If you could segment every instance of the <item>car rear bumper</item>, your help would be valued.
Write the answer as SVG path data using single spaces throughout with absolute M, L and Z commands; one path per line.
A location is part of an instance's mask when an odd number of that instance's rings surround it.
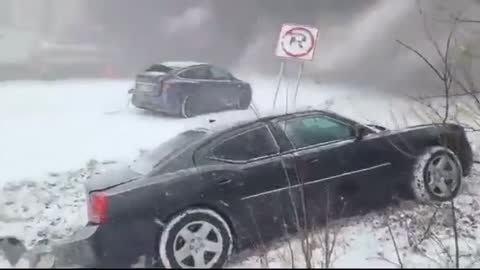
M 163 93 L 157 96 L 155 95 L 150 95 L 143 93 L 139 93 L 134 89 L 132 97 L 132 104 L 139 108 L 171 114 L 177 114 L 180 112 L 180 108 L 179 99 L 172 93 L 161 92 Z
M 92 226 L 88 226 L 78 232 L 70 239 L 64 242 L 59 243 L 53 247 L 52 252 L 54 256 L 55 260 L 54 264 L 54 268 L 71 267 L 96 267 L 97 262 L 96 255 L 93 248 L 91 244 L 91 240 L 97 229 L 96 227 Z
M 54 268 L 71 267 L 93 267 L 97 268 L 126 267 L 151 265 L 151 260 L 155 258 L 158 226 L 153 222 L 137 221 L 128 223 L 116 223 L 100 225 L 88 225 L 74 235 L 68 240 L 53 247 L 52 251 L 55 258 Z

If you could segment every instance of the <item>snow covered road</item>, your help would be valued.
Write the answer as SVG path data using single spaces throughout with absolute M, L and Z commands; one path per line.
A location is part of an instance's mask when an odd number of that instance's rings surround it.
M 0 107 L 0 162 L 2 169 L 0 173 L 0 183 L 25 179 L 34 180 L 51 172 L 59 172 L 82 167 L 88 160 L 132 160 L 138 153 L 139 149 L 150 149 L 167 139 L 186 129 L 208 125 L 208 119 L 214 118 L 218 121 L 234 121 L 254 117 L 253 111 L 232 111 L 199 116 L 192 119 L 179 119 L 146 112 L 128 106 L 127 90 L 131 88 L 132 81 L 84 81 L 71 80 L 54 82 L 0 82 L 0 99 L 2 103 Z M 387 126 L 390 122 L 390 107 L 392 98 L 364 91 L 331 86 L 323 86 L 307 81 L 301 85 L 297 103 L 299 108 L 310 106 L 317 108 L 330 107 L 343 114 L 364 121 L 368 119 Z M 254 78 L 247 78 L 252 84 L 254 90 L 253 99 L 262 114 L 271 113 L 276 82 L 273 78 Z M 289 110 L 293 110 L 293 82 L 286 82 L 281 89 L 276 107 L 277 111 L 285 109 L 285 88 L 290 87 Z M 395 106 L 406 106 L 397 99 Z
M 11 83 L 0 83 L 0 99 L 3 103 L 0 107 L 0 150 L 0 162 L 2 169 L 0 176 L 0 183 L 31 177 L 35 179 L 49 172 L 58 172 L 81 167 L 91 159 L 104 160 L 133 159 L 138 153 L 139 149 L 148 149 L 184 130 L 207 121 L 206 116 L 193 119 L 176 119 L 127 108 L 127 91 L 132 85 L 131 81 L 88 82 L 67 81 L 69 82 Z M 232 112 L 227 117 L 235 119 L 239 112 Z

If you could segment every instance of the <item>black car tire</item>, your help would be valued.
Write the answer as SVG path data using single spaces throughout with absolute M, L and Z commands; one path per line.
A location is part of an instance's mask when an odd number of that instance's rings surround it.
M 240 110 L 244 110 L 249 108 L 251 101 L 251 91 L 247 90 L 242 90 L 238 96 L 237 99 L 236 108 Z
M 192 262 L 194 267 L 207 268 L 222 268 L 232 253 L 234 241 L 231 230 L 227 222 L 218 214 L 212 210 L 196 208 L 188 210 L 174 217 L 167 225 L 161 234 L 158 248 L 160 263 L 166 268 L 183 268 L 192 267 Z M 197 263 L 200 257 L 203 257 L 205 266 Z M 217 252 L 213 252 L 203 249 L 207 246 Z
M 198 114 L 195 111 L 193 100 L 195 100 L 190 96 L 185 96 L 181 101 L 181 108 L 180 113 L 183 118 L 190 118 L 195 116 Z
M 411 189 L 416 200 L 423 203 L 430 203 L 448 201 L 455 197 L 461 189 L 463 172 L 461 164 L 457 156 L 450 149 L 443 147 L 437 146 L 429 148 L 423 155 L 421 155 L 417 160 L 414 167 L 413 180 L 411 183 Z M 439 167 L 443 158 L 445 159 L 451 169 L 451 173 L 441 173 Z M 446 187 L 447 191 L 441 191 Z M 440 192 L 446 193 L 441 196 Z M 444 165 L 444 171 L 446 171 Z M 441 188 L 438 186 L 444 186 Z

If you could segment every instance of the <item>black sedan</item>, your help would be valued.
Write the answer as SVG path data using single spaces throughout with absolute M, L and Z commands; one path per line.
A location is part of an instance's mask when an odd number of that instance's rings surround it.
M 87 185 L 90 224 L 78 234 L 72 244 L 91 251 L 92 258 L 80 260 L 84 264 L 90 260 L 90 266 L 128 266 L 144 255 L 155 265 L 180 268 L 197 267 L 220 267 L 225 264 L 232 252 L 273 240 L 308 223 L 322 224 L 326 217 L 336 218 L 360 214 L 368 210 L 387 205 L 395 194 L 416 199 L 424 203 L 449 200 L 459 192 L 463 177 L 469 174 L 472 166 L 472 151 L 462 127 L 453 124 L 416 126 L 397 131 L 363 125 L 333 113 L 321 111 L 309 111 L 263 118 L 231 127 L 189 130 L 176 136 L 122 170 L 109 172 L 89 181 Z M 68 246 L 62 246 L 62 252 L 68 252 Z
M 129 91 L 133 94 L 131 100 L 133 105 L 139 108 L 168 114 L 181 116 L 187 118 L 206 113 L 216 112 L 224 110 L 235 109 L 243 110 L 248 108 L 250 104 L 252 96 L 251 87 L 248 83 L 235 78 L 231 73 L 221 68 L 209 64 L 192 62 L 163 62 L 163 63 L 152 65 L 142 73 L 137 75 L 135 87 Z

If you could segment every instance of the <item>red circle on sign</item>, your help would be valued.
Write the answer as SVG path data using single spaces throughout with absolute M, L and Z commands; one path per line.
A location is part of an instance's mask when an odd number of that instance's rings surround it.
M 310 47 L 306 52 L 295 54 L 290 52 L 285 48 L 283 40 L 282 40 L 282 41 L 281 44 L 283 50 L 288 56 L 293 57 L 302 57 L 308 55 L 314 48 L 314 44 L 315 44 L 313 35 L 307 28 L 301 27 L 294 27 L 287 31 L 282 37 L 282 39 L 284 38 L 286 36 L 291 34 L 295 31 L 300 30 L 306 32 L 309 36 L 312 42 L 312 43 Z

